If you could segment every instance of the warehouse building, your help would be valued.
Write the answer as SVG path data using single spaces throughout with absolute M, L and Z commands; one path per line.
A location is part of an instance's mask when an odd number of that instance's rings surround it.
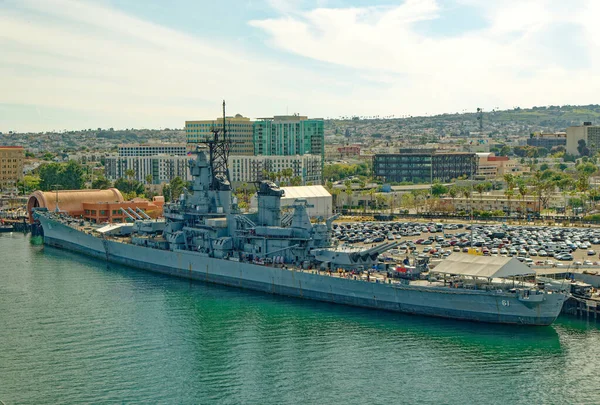
M 297 199 L 302 199 L 306 200 L 309 206 L 306 210 L 311 218 L 319 218 L 317 217 L 327 218 L 332 215 L 332 195 L 328 192 L 326 188 L 320 185 L 315 185 L 313 186 L 300 186 L 280 187 L 284 191 L 284 195 L 281 199 L 281 206 L 283 210 L 292 206 Z M 257 197 L 255 193 L 251 200 L 251 210 L 256 211 L 258 207 Z

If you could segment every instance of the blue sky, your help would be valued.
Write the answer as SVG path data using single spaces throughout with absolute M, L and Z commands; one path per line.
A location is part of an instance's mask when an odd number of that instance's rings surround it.
M 594 18 L 600 13 L 599 1 L 507 0 L 500 1 L 466 0 L 223 0 L 217 1 L 187 0 L 0 0 L 0 131 L 38 131 L 103 127 L 126 128 L 182 127 L 187 119 L 213 118 L 220 114 L 220 101 L 226 98 L 229 112 L 254 117 L 296 112 L 315 117 L 421 115 L 500 107 L 597 103 L 600 84 L 600 27 Z

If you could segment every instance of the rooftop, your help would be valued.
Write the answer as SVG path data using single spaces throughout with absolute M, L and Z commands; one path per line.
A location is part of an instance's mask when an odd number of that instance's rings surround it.
M 501 257 L 481 256 L 456 253 L 451 255 L 435 267 L 434 272 L 438 273 L 487 278 L 507 278 L 515 276 L 519 276 L 535 274 L 533 270 L 516 259 L 511 257 Z
M 331 197 L 331 195 L 324 186 L 320 185 L 315 185 L 311 186 L 296 186 L 280 187 L 285 193 L 282 199 L 289 199 L 319 197 Z

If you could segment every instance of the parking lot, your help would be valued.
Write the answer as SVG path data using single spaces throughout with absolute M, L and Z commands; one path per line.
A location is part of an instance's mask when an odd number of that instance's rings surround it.
M 427 254 L 434 258 L 443 258 L 455 252 L 468 252 L 471 243 L 482 255 L 515 257 L 521 261 L 535 265 L 556 266 L 581 266 L 585 267 L 600 266 L 600 229 L 590 228 L 564 228 L 543 226 L 520 226 L 489 224 L 484 225 L 459 223 L 377 222 L 340 222 L 333 225 L 334 236 L 340 243 L 355 246 L 370 246 L 386 242 L 399 241 L 401 245 L 383 255 L 403 258 L 408 254 Z

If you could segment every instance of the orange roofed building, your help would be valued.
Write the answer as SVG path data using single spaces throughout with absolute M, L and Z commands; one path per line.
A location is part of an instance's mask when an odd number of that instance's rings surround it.
M 157 218 L 163 215 L 164 196 L 153 197 L 152 201 L 140 198 L 135 198 L 131 201 L 117 202 L 82 203 L 83 213 L 83 218 L 95 223 L 100 223 L 127 222 L 128 216 L 120 210 L 123 208 L 126 212 L 130 208 L 139 215 L 144 217 L 136 211 L 140 209 L 152 218 Z M 129 212 L 129 215 L 136 216 Z
M 125 222 L 130 218 L 120 210 L 130 208 L 137 213 L 137 209 L 143 210 L 151 218 L 161 217 L 163 212 L 164 197 L 160 196 L 155 197 L 151 200 L 136 198 L 130 201 L 125 201 L 120 191 L 114 187 L 106 190 L 72 190 L 46 191 L 35 191 L 29 198 L 27 206 L 30 221 L 33 222 L 32 211 L 36 207 L 46 208 L 50 211 L 55 211 L 58 202 L 58 210 L 76 218 L 83 218 L 95 223 L 116 222 Z

